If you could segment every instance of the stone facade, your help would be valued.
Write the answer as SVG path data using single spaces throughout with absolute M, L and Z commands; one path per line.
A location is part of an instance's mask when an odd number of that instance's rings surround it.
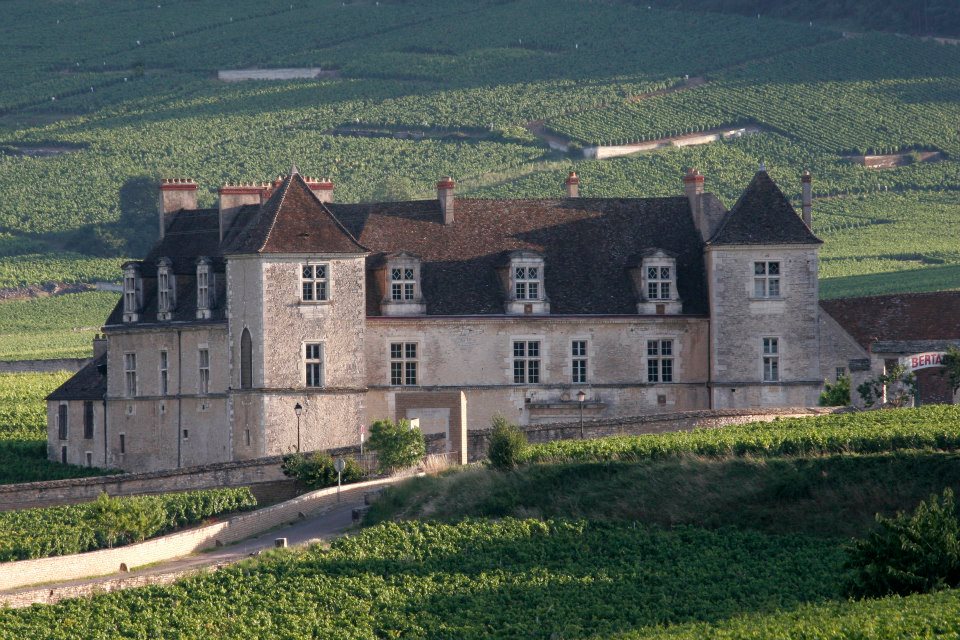
M 49 459 L 142 472 L 359 444 L 365 426 L 377 419 L 417 417 L 427 433 L 444 433 L 452 443 L 451 430 L 486 428 L 497 414 L 523 425 L 710 409 L 812 405 L 837 361 L 860 355 L 839 326 L 821 318 L 817 297 L 818 241 L 765 172 L 759 172 L 731 211 L 703 189 L 704 176 L 692 170 L 684 179 L 683 194 L 673 198 L 581 199 L 575 190 L 558 200 L 481 201 L 455 198 L 452 178 L 439 182 L 437 200 L 359 205 L 332 203 L 332 183 L 292 173 L 276 182 L 222 187 L 220 209 L 197 210 L 192 180 L 165 181 L 160 192 L 162 239 L 145 259 L 128 265 L 124 298 L 107 321 L 97 357 L 48 399 Z M 776 282 L 758 296 L 757 266 L 776 263 Z M 82 430 L 87 403 L 93 403 L 94 429 Z M 831 349 L 822 348 L 823 327 L 828 325 Z

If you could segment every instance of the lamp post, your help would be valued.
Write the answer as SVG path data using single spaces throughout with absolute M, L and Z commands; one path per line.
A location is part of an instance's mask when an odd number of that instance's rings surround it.
M 294 409 L 297 419 L 297 447 L 296 449 L 297 453 L 300 453 L 301 446 L 300 433 L 300 420 L 303 408 L 299 402 L 295 405 Z
M 583 415 L 584 403 L 586 396 L 585 392 L 583 390 L 579 390 L 577 395 L 578 403 L 579 401 L 580 417 L 580 438 L 584 440 L 584 428 Z

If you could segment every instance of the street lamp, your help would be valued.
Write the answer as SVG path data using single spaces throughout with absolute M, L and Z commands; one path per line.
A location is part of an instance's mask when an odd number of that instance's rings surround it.
M 297 446 L 296 450 L 298 454 L 301 448 L 300 435 L 300 420 L 303 408 L 299 402 L 295 405 L 294 409 L 297 419 Z
M 579 390 L 577 395 L 578 403 L 579 401 L 580 417 L 580 438 L 584 440 L 584 430 L 583 413 L 584 403 L 586 396 L 585 392 L 583 390 Z

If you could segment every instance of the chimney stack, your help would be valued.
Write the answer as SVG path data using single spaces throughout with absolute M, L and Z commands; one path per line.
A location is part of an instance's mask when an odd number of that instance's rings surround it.
M 93 340 L 93 357 L 95 360 L 107 352 L 108 344 L 105 334 L 97 333 Z
M 579 185 L 580 181 L 575 171 L 571 171 L 568 177 L 565 181 L 566 191 L 566 198 L 575 198 L 579 197 Z
M 696 169 L 691 167 L 683 177 L 684 191 L 689 200 L 694 223 L 701 235 L 705 240 L 709 237 L 710 233 L 709 225 L 703 216 L 702 195 L 704 192 L 704 176 Z
M 805 170 L 802 175 L 801 179 L 802 187 L 802 218 L 807 227 L 812 229 L 812 177 L 809 171 Z
M 249 183 L 231 184 L 227 183 L 218 189 L 219 203 L 219 217 L 220 239 L 222 241 L 227 231 L 233 223 L 242 206 L 249 205 L 260 205 L 264 201 L 266 192 L 269 186 L 267 183 Z
M 455 182 L 451 177 L 446 176 L 437 183 L 437 190 L 438 198 L 443 216 L 444 225 L 452 224 L 454 220 L 454 200 Z
M 197 183 L 191 179 L 181 178 L 174 179 L 162 179 L 159 190 L 159 236 L 162 241 L 170 216 L 180 210 L 196 210 L 198 206 L 197 201 Z
M 318 179 L 309 177 L 304 180 L 317 198 L 324 203 L 332 203 L 334 186 L 333 182 L 327 178 Z

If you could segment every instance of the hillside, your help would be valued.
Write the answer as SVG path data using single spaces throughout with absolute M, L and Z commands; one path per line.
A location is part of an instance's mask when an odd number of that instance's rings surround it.
M 8 2 L 18 21 L 0 27 L 0 195 L 0 289 L 115 278 L 123 256 L 140 257 L 155 237 L 155 184 L 161 176 L 191 176 L 201 183 L 201 205 L 213 204 L 215 187 L 227 181 L 259 181 L 286 171 L 294 161 L 306 174 L 331 176 L 339 201 L 430 196 L 436 177 L 456 176 L 461 195 L 484 197 L 555 197 L 567 170 L 578 171 L 585 196 L 677 195 L 683 168 L 697 165 L 707 177 L 707 186 L 731 206 L 762 160 L 791 198 L 798 198 L 800 169 L 814 172 L 815 230 L 824 240 L 823 296 L 955 288 L 960 255 L 949 239 L 958 232 L 960 169 L 960 47 L 869 31 L 854 38 L 825 22 L 802 24 L 776 18 L 669 9 L 662 5 L 535 0 L 345 2 L 326 0 L 299 5 L 281 2 L 174 0 L 157 4 L 123 0 L 100 3 Z M 218 69 L 309 67 L 323 69 L 316 79 L 227 83 L 216 79 Z M 604 160 L 584 158 L 584 147 L 665 141 L 659 150 Z M 902 166 L 877 169 L 858 164 L 852 156 L 895 153 Z M 707 145 L 678 147 L 669 142 L 716 131 L 735 132 Z M 66 331 L 87 327 L 68 319 Z

